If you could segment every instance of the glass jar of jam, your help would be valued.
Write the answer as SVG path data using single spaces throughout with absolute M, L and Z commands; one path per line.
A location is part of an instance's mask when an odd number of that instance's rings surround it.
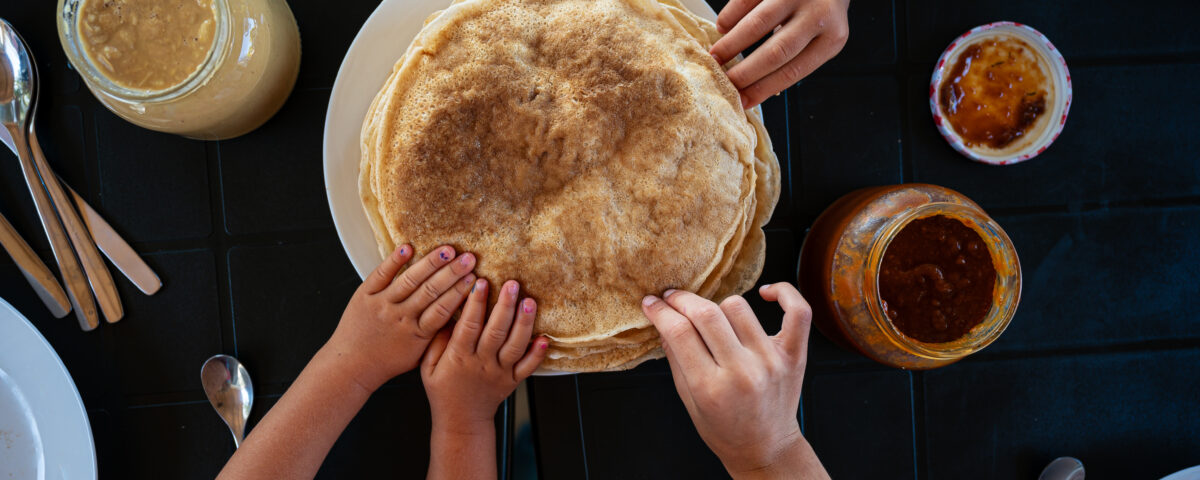
M 300 41 L 296 22 L 285 0 L 59 0 L 57 9 L 60 40 L 72 65 L 99 101 L 122 118 L 144 128 L 198 139 L 217 140 L 240 136 L 262 125 L 282 106 L 292 90 L 299 71 Z
M 1021 288 L 1021 273 L 1018 257 L 1009 237 L 978 205 L 954 190 L 927 184 L 905 184 L 861 189 L 843 196 L 816 219 L 803 245 L 798 269 L 800 289 L 812 306 L 814 325 L 828 338 L 847 349 L 858 352 L 882 364 L 908 369 L 930 369 L 950 364 L 989 345 L 1006 329 L 1018 305 Z

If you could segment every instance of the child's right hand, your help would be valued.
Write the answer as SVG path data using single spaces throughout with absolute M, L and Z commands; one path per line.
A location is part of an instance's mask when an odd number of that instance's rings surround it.
M 487 280 L 478 279 L 452 332 L 448 330 L 438 334 L 425 354 L 421 370 L 423 383 L 431 406 L 434 429 L 464 434 L 471 434 L 491 430 L 497 409 L 503 400 L 513 392 L 519 383 L 534 372 L 545 356 L 548 340 L 540 337 L 530 344 L 537 305 L 532 298 L 526 298 L 521 302 L 514 322 L 514 310 L 518 309 L 519 283 L 510 280 L 504 284 L 488 321 L 484 322 L 489 286 Z
M 322 350 L 344 365 L 360 386 L 371 392 L 391 378 L 415 368 L 428 345 L 463 302 L 476 278 L 472 271 L 477 259 L 468 252 L 456 257 L 454 248 L 449 246 L 438 247 L 397 276 L 414 254 L 411 245 L 402 245 L 389 256 L 363 283 L 352 297 L 333 335 Z
M 828 478 L 800 431 L 797 415 L 806 360 L 811 314 L 810 306 L 791 284 L 780 283 L 761 287 L 760 294 L 764 300 L 778 302 L 785 312 L 781 331 L 775 336 L 767 336 L 746 300 L 740 296 L 731 296 L 719 305 L 689 292 L 667 291 L 662 299 L 649 295 L 643 302 L 644 312 L 660 333 L 676 388 L 701 437 L 720 459 L 734 478 Z

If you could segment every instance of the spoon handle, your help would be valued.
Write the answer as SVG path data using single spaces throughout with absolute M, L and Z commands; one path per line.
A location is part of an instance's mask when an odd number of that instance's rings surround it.
M 89 282 L 107 322 L 114 323 L 120 320 L 124 314 L 122 305 L 111 274 L 103 260 L 92 237 L 80 218 L 72 201 L 66 194 L 47 162 L 31 123 L 29 142 L 35 165 L 56 209 L 85 272 Z
M 64 281 L 68 296 L 83 330 L 88 331 L 95 329 L 99 323 L 98 313 L 86 279 L 62 225 L 56 213 L 54 205 L 43 187 L 42 182 L 31 156 L 26 133 L 10 126 L 9 130 L 22 168 L 23 175 L 32 197 L 40 220 L 50 242 L 51 247 Z
M 53 274 L 32 249 L 19 235 L 3 215 L 0 215 L 0 244 L 8 252 L 40 298 L 55 318 L 62 318 L 70 312 L 70 304 L 66 294 Z

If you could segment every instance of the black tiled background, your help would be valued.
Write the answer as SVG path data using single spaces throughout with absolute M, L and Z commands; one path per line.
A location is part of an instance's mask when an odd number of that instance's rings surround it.
M 800 418 L 808 439 L 836 478 L 1031 478 L 1056 455 L 1076 455 L 1089 467 L 1089 478 L 1155 478 L 1200 462 L 1200 127 L 1196 78 L 1200 77 L 1200 4 L 1188 1 L 1019 1 L 853 0 L 850 13 L 852 37 L 842 55 L 764 107 L 783 172 L 784 192 L 769 229 L 765 282 L 794 280 L 796 255 L 809 223 L 835 198 L 857 187 L 911 181 L 931 182 L 957 189 L 981 203 L 1006 228 L 1021 255 L 1025 277 L 1024 299 L 1010 329 L 988 351 L 931 373 L 884 368 L 813 335 Z M 225 142 L 198 142 L 137 129 L 100 107 L 65 63 L 53 22 L 54 1 L 3 2 L 0 13 L 25 35 L 38 57 L 46 88 L 38 128 L 50 161 L 147 259 L 167 284 L 156 297 L 145 297 L 118 279 L 128 318 L 85 335 L 70 321 L 50 318 L 7 257 L 0 259 L 0 293 L 37 325 L 64 359 L 89 410 L 103 478 L 211 478 L 233 449 L 228 434 L 205 401 L 196 378 L 203 358 L 218 352 L 236 354 L 250 366 L 259 394 L 253 420 L 259 419 L 332 330 L 357 280 L 332 227 L 322 183 L 320 139 L 329 92 L 345 49 L 378 1 L 293 0 L 305 47 L 297 90 L 275 119 L 251 135 Z M 925 89 L 934 61 L 951 38 L 975 25 L 998 20 L 1028 22 L 1049 36 L 1064 53 L 1073 73 L 1075 100 L 1064 134 L 1043 156 L 1023 164 L 997 168 L 970 163 L 948 147 L 930 123 Z M 536 379 L 531 386 L 540 472 L 544 478 L 722 478 L 721 464 L 702 444 L 673 390 L 666 364 L 657 360 L 629 372 Z M 408 373 L 385 386 L 349 427 L 321 471 L 326 478 L 421 477 L 427 460 L 429 417 L 418 377 Z M 48 261 L 49 252 L 14 160 L 0 152 L 0 209 Z M 769 331 L 778 328 L 779 311 L 753 300 Z

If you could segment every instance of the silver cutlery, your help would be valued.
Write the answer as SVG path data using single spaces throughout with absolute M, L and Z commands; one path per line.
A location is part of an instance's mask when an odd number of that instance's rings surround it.
M 66 294 L 50 270 L 35 253 L 32 249 L 18 234 L 4 216 L 0 214 L 0 244 L 9 254 L 42 301 L 50 311 L 55 318 L 62 318 L 70 312 L 70 305 Z
M 202 367 L 201 378 L 203 388 L 211 404 L 229 428 L 234 438 L 235 448 L 239 448 L 244 438 L 245 428 L 253 402 L 253 385 L 245 368 L 236 358 L 226 355 L 215 355 L 207 360 Z
M 33 198 L 41 223 L 48 236 L 52 250 L 64 280 L 69 298 L 82 328 L 90 331 L 98 326 L 99 320 L 95 302 L 88 287 L 88 282 L 72 248 L 71 243 L 55 210 L 55 206 L 44 188 L 29 148 L 27 135 L 29 114 L 36 88 L 32 63 L 22 41 L 9 23 L 0 18 L 0 98 L 0 122 L 8 132 L 7 140 L 13 142 L 10 146 L 17 154 L 25 180 Z
M 78 258 L 81 262 L 96 299 L 107 322 L 114 323 L 124 317 L 123 307 L 110 272 L 104 262 L 92 237 L 75 209 L 74 203 L 67 195 L 46 160 L 36 135 L 37 104 L 40 96 L 39 79 L 34 55 L 28 52 L 34 75 L 34 100 L 31 106 L 29 122 L 29 142 L 35 166 L 67 232 L 69 238 Z

